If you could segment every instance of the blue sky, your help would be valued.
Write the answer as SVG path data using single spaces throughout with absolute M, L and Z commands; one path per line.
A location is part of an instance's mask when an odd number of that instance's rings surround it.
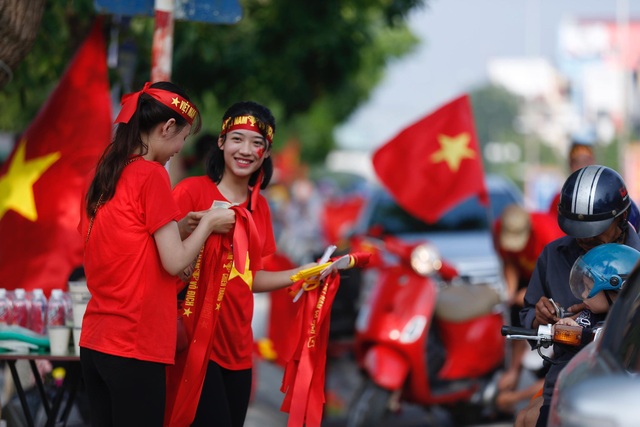
M 597 18 L 618 19 L 625 16 L 640 17 L 640 1 L 632 0 L 428 0 L 428 6 L 413 13 L 409 19 L 409 25 L 422 42 L 413 52 L 388 66 L 385 78 L 372 94 L 368 102 L 356 111 L 335 133 L 340 148 L 370 151 L 391 138 L 401 130 L 449 100 L 486 81 L 486 62 L 494 57 L 543 56 L 554 62 L 558 27 L 564 18 Z

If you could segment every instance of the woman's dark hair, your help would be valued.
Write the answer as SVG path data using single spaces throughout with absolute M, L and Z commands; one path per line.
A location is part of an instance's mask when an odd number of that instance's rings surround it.
M 276 129 L 275 118 L 269 109 L 262 105 L 252 101 L 244 101 L 233 104 L 224 114 L 221 123 L 230 118 L 248 115 L 253 116 L 260 121 L 269 125 L 275 134 Z M 216 183 L 220 182 L 225 170 L 224 153 L 217 144 L 214 144 L 207 163 L 206 171 L 211 180 Z M 264 159 L 262 166 L 251 175 L 249 182 L 250 187 L 255 185 L 261 169 L 264 174 L 260 188 L 265 189 L 269 183 L 273 173 L 273 162 L 271 156 Z M 261 132 L 266 142 L 266 130 L 262 130 Z M 223 135 L 223 145 L 227 135 Z
M 86 210 L 89 217 L 93 216 L 99 202 L 103 203 L 111 199 L 115 192 L 115 188 L 128 159 L 139 149 L 142 155 L 148 153 L 148 146 L 142 141 L 141 134 L 148 133 L 156 126 L 171 119 L 175 119 L 178 130 L 183 129 L 188 123 L 182 115 L 158 101 L 146 93 L 141 93 L 136 110 L 128 123 L 119 123 L 112 142 L 108 145 L 97 163 L 96 172 L 86 196 Z M 170 82 L 156 82 L 149 87 L 176 93 L 188 101 L 190 99 L 181 88 Z M 200 130 L 201 124 L 198 114 L 191 128 L 191 134 L 195 134 Z

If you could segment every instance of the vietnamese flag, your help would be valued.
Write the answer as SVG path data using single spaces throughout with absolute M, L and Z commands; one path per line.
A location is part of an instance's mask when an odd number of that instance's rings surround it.
M 414 216 L 430 223 L 436 222 L 446 211 L 465 198 L 477 194 L 484 205 L 488 203 L 481 157 L 475 129 L 470 101 L 468 95 L 462 95 L 402 131 L 373 154 L 372 162 L 375 170 L 382 183 L 393 196 L 397 203 Z
M 72 60 L 52 94 L 16 144 L 10 156 L 0 169 L 0 287 L 11 289 L 22 287 L 28 290 L 41 287 L 47 296 L 54 287 L 66 290 L 69 276 L 75 268 L 82 265 L 84 240 L 77 230 L 80 217 L 81 201 L 99 157 L 111 140 L 112 118 L 105 42 L 103 38 L 101 20 L 98 20 Z

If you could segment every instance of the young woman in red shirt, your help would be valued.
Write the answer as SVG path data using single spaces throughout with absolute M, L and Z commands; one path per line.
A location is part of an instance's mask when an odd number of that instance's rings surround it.
M 271 151 L 276 122 L 270 110 L 254 101 L 235 103 L 224 113 L 221 131 L 207 163 L 207 175 L 182 179 L 174 189 L 174 195 L 185 217 L 183 236 L 189 235 L 203 211 L 210 208 L 235 212 L 236 223 L 234 229 L 225 235 L 212 234 L 207 242 L 191 276 L 181 313 L 187 325 L 190 341 L 189 348 L 177 354 L 175 367 L 170 368 L 166 426 L 196 426 L 241 427 L 244 423 L 250 397 L 252 377 L 253 339 L 251 324 L 253 313 L 253 293 L 276 290 L 291 285 L 290 277 L 301 269 L 317 265 L 313 263 L 284 271 L 264 271 L 261 259 L 277 251 L 268 202 L 259 192 L 269 184 L 273 170 Z M 207 309 L 212 304 L 213 311 Z
M 101 157 L 86 197 L 79 229 L 86 240 L 84 264 L 88 287 L 92 296 L 87 306 L 80 340 L 82 369 L 90 403 L 92 426 L 162 426 L 166 396 L 166 366 L 174 363 L 176 347 L 176 322 L 175 309 L 177 302 L 176 276 L 194 260 L 209 234 L 229 230 L 234 219 L 232 213 L 214 210 L 202 214 L 199 223 L 187 239 L 181 239 L 177 222 L 180 218 L 180 210 L 173 199 L 169 176 L 164 166 L 170 158 L 181 150 L 187 137 L 199 129 L 199 113 L 182 89 L 169 82 L 148 83 L 138 92 L 123 96 L 122 108 L 116 120 L 118 124 L 114 138 Z

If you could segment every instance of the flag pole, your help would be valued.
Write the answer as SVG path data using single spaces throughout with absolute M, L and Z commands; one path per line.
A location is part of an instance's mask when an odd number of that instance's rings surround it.
M 154 8 L 155 12 L 155 23 L 152 47 L 152 59 L 151 82 L 164 81 L 171 81 L 171 70 L 173 43 L 174 17 L 174 0 L 155 0 Z

